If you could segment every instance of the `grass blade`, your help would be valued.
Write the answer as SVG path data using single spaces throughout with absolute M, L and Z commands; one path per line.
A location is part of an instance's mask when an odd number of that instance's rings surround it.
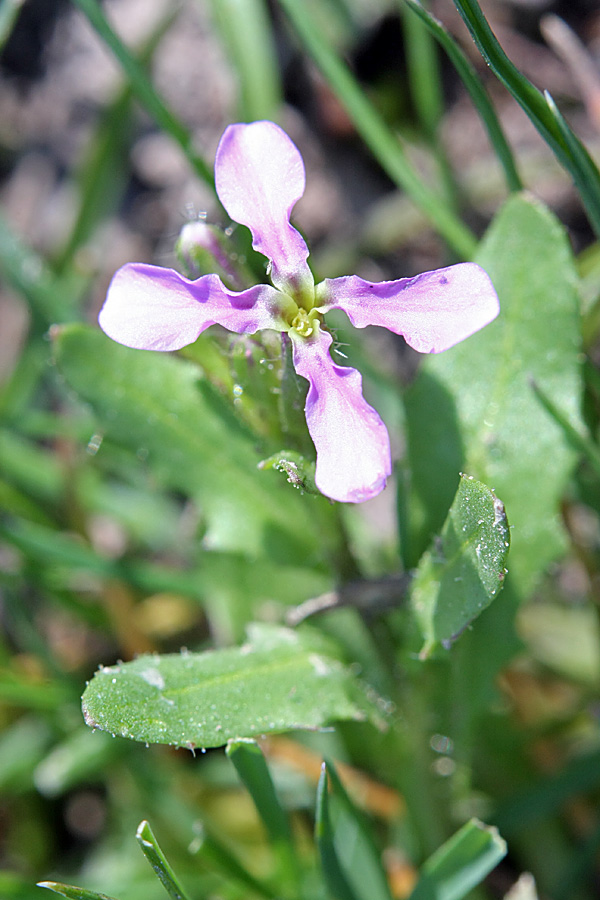
M 167 893 L 174 900 L 188 900 L 188 896 L 184 890 L 166 859 L 154 835 L 148 822 L 144 820 L 140 824 L 136 834 L 136 838 L 144 854 Z
M 440 21 L 436 18 L 421 4 L 420 0 L 403 0 L 429 29 L 449 57 L 471 98 L 487 131 L 490 142 L 503 169 L 509 191 L 519 191 L 523 187 L 510 146 L 488 95 L 475 70 L 458 44 Z
M 272 841 L 276 843 L 285 842 L 291 842 L 291 833 L 288 820 L 280 804 L 265 760 L 262 751 L 256 742 L 252 740 L 235 740 L 228 743 L 225 753 L 234 765 L 240 778 L 252 797 L 264 825 Z
M 227 49 L 229 59 L 237 71 L 237 81 L 240 93 L 239 108 L 241 119 L 248 122 L 265 119 L 275 119 L 282 100 L 282 93 L 275 50 L 270 30 L 268 14 L 264 0 L 211 0 L 212 14 Z
M 532 380 L 531 385 L 534 392 L 542 406 L 559 426 L 563 432 L 568 443 L 577 451 L 582 454 L 600 478 L 600 450 L 593 440 L 585 434 L 574 424 L 569 416 L 555 404 L 547 392 L 542 389 L 538 383 Z
M 2 49 L 10 37 L 21 8 L 25 0 L 3 0 L 0 4 L 0 50 Z
M 342 863 L 346 862 L 346 870 L 350 881 L 360 900 L 391 900 L 390 888 L 382 865 L 380 852 L 376 846 L 370 824 L 356 807 L 346 791 L 332 763 L 328 761 L 327 768 L 331 789 L 335 833 Z
M 323 763 L 317 789 L 317 797 L 315 831 L 315 839 L 319 850 L 324 880 L 331 896 L 337 900 L 357 900 L 355 895 L 341 867 L 334 843 L 334 833 L 330 818 L 328 788 L 328 775 L 327 764 Z
M 38 329 L 45 329 L 49 324 L 70 321 L 77 317 L 73 296 L 74 292 L 67 283 L 53 278 L 51 273 L 41 258 L 26 246 L 4 218 L 0 216 L 0 267 L 6 282 L 23 296 L 31 310 Z
M 298 886 L 300 878 L 290 826 L 287 816 L 278 799 L 268 767 L 261 749 L 255 741 L 239 739 L 228 742 L 226 754 L 234 765 L 242 782 L 250 794 L 271 841 L 279 862 L 280 877 L 292 888 Z
M 404 30 L 404 46 L 406 55 L 411 96 L 430 150 L 436 162 L 449 207 L 453 209 L 457 208 L 458 190 L 448 158 L 438 133 L 443 113 L 444 102 L 441 87 L 442 82 L 436 46 L 429 31 L 424 24 L 409 7 L 402 7 Z
M 46 888 L 70 900 L 115 900 L 104 894 L 82 888 L 55 882 L 40 882 L 36 886 Z
M 524 110 L 532 122 L 553 151 L 561 164 L 571 175 L 579 191 L 591 224 L 597 235 L 600 235 L 600 172 L 582 143 L 560 116 L 560 121 L 542 93 L 520 72 L 507 56 L 492 31 L 476 0 L 455 0 L 456 6 L 484 58 L 494 73 Z
M 142 65 L 129 50 L 114 31 L 96 0 L 73 0 L 76 5 L 86 17 L 92 26 L 114 55 L 128 79 L 132 90 L 140 102 L 160 127 L 178 143 L 196 174 L 210 186 L 215 186 L 211 169 L 203 159 L 194 151 L 191 133 L 171 111 L 150 81 Z
M 461 257 L 469 258 L 473 255 L 476 244 L 475 237 L 464 223 L 458 219 L 449 207 L 442 203 L 438 192 L 432 190 L 424 183 L 410 163 L 398 139 L 369 100 L 349 69 L 323 38 L 322 34 L 309 15 L 305 4 L 299 0 L 279 0 L 299 40 L 310 55 L 348 113 L 359 133 L 379 163 L 394 183 L 408 194 L 416 205 L 422 210 L 439 233 Z
M 263 897 L 267 900 L 281 900 L 280 892 L 264 882 L 259 881 L 242 866 L 239 861 L 223 843 L 203 828 L 200 836 L 192 845 L 191 852 L 195 853 L 202 862 L 217 870 L 229 886 L 236 881 L 246 891 Z
M 90 239 L 96 227 L 118 204 L 126 185 L 127 152 L 126 147 L 131 119 L 132 89 L 129 83 L 121 89 L 108 107 L 103 110 L 98 127 L 89 144 L 89 149 L 78 178 L 80 194 L 79 209 L 70 233 L 54 261 L 54 270 L 59 273 L 66 270 L 79 247 Z M 143 66 L 149 63 L 162 38 L 175 18 L 176 9 L 169 9 L 166 14 L 158 23 L 139 53 L 139 64 Z
M 409 900 L 460 900 L 473 888 L 478 885 L 506 854 L 507 850 L 506 844 L 495 829 L 484 825 L 473 818 L 467 823 L 437 850 L 427 861 L 422 868 L 421 877 Z

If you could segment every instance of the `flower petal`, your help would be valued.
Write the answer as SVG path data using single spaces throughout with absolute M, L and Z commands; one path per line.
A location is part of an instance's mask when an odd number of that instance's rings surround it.
M 216 275 L 206 275 L 195 281 L 190 281 L 172 269 L 143 264 L 127 264 L 117 271 L 110 284 L 106 300 L 99 314 L 99 325 L 112 340 L 133 348 L 164 351 L 177 350 L 195 341 L 201 332 L 217 322 L 232 332 L 253 333 L 262 329 L 288 330 L 279 313 L 290 299 L 268 285 L 259 285 L 239 293 L 228 290 Z
M 305 339 L 292 332 L 294 365 L 297 372 L 309 381 L 310 385 L 305 407 L 307 424 L 317 452 L 316 485 L 323 494 L 337 501 L 358 503 L 372 498 L 381 492 L 391 471 L 390 445 L 387 429 L 377 413 L 362 397 L 362 377 L 356 369 L 335 365 L 329 353 L 332 336 L 319 328 L 312 339 Z
M 309 251 L 302 237 L 289 221 L 292 208 L 305 191 L 305 170 L 300 152 L 284 131 L 272 122 L 261 121 L 248 124 L 233 124 L 226 129 L 218 146 L 215 162 L 216 189 L 220 199 L 231 218 L 249 228 L 253 237 L 253 247 L 271 261 L 271 277 L 274 284 L 283 289 L 288 285 L 299 286 L 305 282 L 312 283 L 312 276 L 306 262 Z
M 345 311 L 353 325 L 360 328 L 370 325 L 379 325 L 403 336 L 409 345 L 423 353 L 443 351 L 471 335 L 492 321 L 499 313 L 498 299 L 488 274 L 474 263 L 464 263 L 395 281 L 372 283 L 353 275 L 324 281 L 317 288 L 316 307 L 324 312 L 328 309 L 339 308 Z

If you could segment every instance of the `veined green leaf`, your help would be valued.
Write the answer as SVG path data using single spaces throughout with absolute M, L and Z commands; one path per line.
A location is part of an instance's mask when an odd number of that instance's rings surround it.
M 446 647 L 490 604 L 502 588 L 506 570 L 505 564 L 510 542 L 508 525 L 503 504 L 487 486 L 467 476 L 463 475 L 440 537 L 435 539 L 432 548 L 422 557 L 411 591 L 411 604 L 425 642 L 422 653 L 425 658 L 439 643 Z
M 407 397 L 407 422 L 415 508 L 422 521 L 412 523 L 416 544 L 412 566 L 433 534 L 440 529 L 462 469 L 494 488 L 506 506 L 512 530 L 510 566 L 512 584 L 526 595 L 542 572 L 566 545 L 558 515 L 559 503 L 577 455 L 562 428 L 548 415 L 532 388 L 532 379 L 577 428 L 580 421 L 581 376 L 577 280 L 572 254 L 564 229 L 547 209 L 528 195 L 513 195 L 495 218 L 476 259 L 488 272 L 500 297 L 501 313 L 496 321 L 450 351 L 424 359 L 421 373 Z M 544 460 L 551 461 L 552 478 L 543 471 Z
M 99 669 L 83 694 L 83 714 L 90 726 L 136 740 L 197 748 L 220 746 L 232 739 L 295 729 L 316 729 L 337 720 L 381 720 L 376 706 L 353 675 L 335 659 L 314 649 L 314 643 L 298 633 L 283 629 L 269 629 L 268 640 L 258 636 L 254 644 L 210 652 L 142 656 L 131 662 Z

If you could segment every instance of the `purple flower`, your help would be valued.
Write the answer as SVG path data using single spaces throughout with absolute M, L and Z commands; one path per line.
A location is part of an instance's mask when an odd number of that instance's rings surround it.
M 363 397 L 361 376 L 355 369 L 335 364 L 329 353 L 332 337 L 324 324 L 323 314 L 332 309 L 342 309 L 357 328 L 378 324 L 404 337 L 408 344 L 420 352 L 442 352 L 492 321 L 499 312 L 498 299 L 487 274 L 476 264 L 464 263 L 396 281 L 371 283 L 353 275 L 325 280 L 316 286 L 307 263 L 308 249 L 300 233 L 290 224 L 290 213 L 306 187 L 302 156 L 287 134 L 271 121 L 229 125 L 221 138 L 215 161 L 216 187 L 220 200 L 232 219 L 250 228 L 255 249 L 268 258 L 271 285 L 260 284 L 237 293 L 226 288 L 217 275 L 210 274 L 191 281 L 173 270 L 144 264 L 127 264 L 115 273 L 98 321 L 109 337 L 132 348 L 173 352 L 195 341 L 206 328 L 216 323 L 233 332 L 250 334 L 265 328 L 286 332 L 292 341 L 294 369 L 310 383 L 305 408 L 307 424 L 317 452 L 316 485 L 323 494 L 338 501 L 361 502 L 376 496 L 384 487 L 391 470 L 389 437 L 384 423 Z

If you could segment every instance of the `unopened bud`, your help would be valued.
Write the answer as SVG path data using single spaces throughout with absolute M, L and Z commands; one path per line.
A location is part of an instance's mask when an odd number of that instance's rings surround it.
M 229 239 L 220 229 L 203 221 L 197 220 L 188 223 L 183 227 L 176 245 L 176 253 L 188 276 L 193 279 L 212 273 L 218 274 L 227 287 L 236 290 L 241 290 L 245 287 L 243 273 L 232 254 L 228 250 Z

